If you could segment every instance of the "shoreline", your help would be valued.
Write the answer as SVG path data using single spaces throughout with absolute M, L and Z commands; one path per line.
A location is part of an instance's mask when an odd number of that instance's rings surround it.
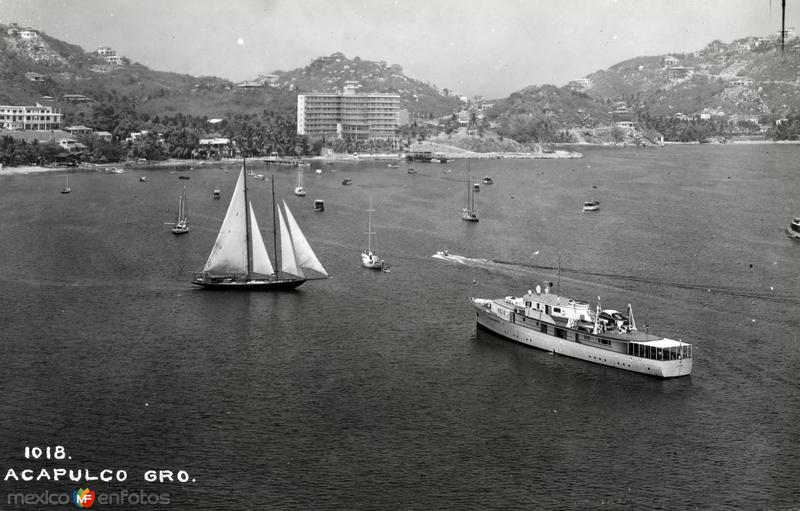
M 242 158 L 222 158 L 211 160 L 177 159 L 147 162 L 122 162 L 114 164 L 82 164 L 77 166 L 45 167 L 32 165 L 8 167 L 4 165 L 0 167 L 0 176 L 24 175 L 50 173 L 109 172 L 114 168 L 123 168 L 127 171 L 173 168 L 177 171 L 190 171 L 203 166 L 240 162 Z M 584 157 L 581 153 L 558 149 L 552 152 L 535 153 L 523 152 L 500 152 L 476 153 L 465 150 L 461 152 L 441 152 L 445 157 L 453 159 L 465 158 L 480 159 L 576 159 Z M 360 153 L 356 154 L 332 154 L 295 159 L 278 160 L 280 165 L 316 162 L 405 161 L 405 153 Z M 698 142 L 664 142 L 660 147 L 675 145 L 711 145 L 715 146 L 734 145 L 799 145 L 800 140 L 771 141 L 767 140 L 733 140 L 723 143 L 702 144 Z M 637 146 L 607 144 L 576 143 L 572 144 L 553 144 L 557 147 L 589 147 L 623 149 L 640 148 Z M 263 156 L 250 158 L 247 160 L 271 163 L 276 163 L 275 157 Z

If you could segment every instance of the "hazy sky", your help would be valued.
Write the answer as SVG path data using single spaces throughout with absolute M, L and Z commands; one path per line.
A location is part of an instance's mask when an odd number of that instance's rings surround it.
M 99 45 L 111 46 L 120 54 L 154 69 L 243 80 L 278 69 L 287 70 L 307 65 L 312 59 L 339 51 L 347 56 L 402 65 L 406 75 L 469 95 L 504 97 L 529 85 L 562 84 L 631 57 L 697 50 L 716 38 L 726 42 L 750 35 L 766 35 L 781 29 L 781 0 L 0 0 L 0 23 L 17 22 L 92 51 Z M 800 28 L 800 1 L 788 0 L 786 25 Z

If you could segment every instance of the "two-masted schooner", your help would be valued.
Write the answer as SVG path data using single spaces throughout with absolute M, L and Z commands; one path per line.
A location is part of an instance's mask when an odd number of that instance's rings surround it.
M 213 289 L 264 290 L 284 290 L 293 289 L 309 280 L 329 277 L 327 273 L 314 253 L 287 205 L 283 200 L 284 215 L 274 200 L 274 179 L 272 180 L 274 249 L 273 259 L 279 269 L 274 268 L 267 251 L 251 204 L 248 199 L 245 166 L 244 162 L 226 214 L 209 257 L 202 271 L 194 273 L 193 284 Z M 279 223 L 280 241 L 280 259 L 278 255 L 277 227 L 275 223 Z

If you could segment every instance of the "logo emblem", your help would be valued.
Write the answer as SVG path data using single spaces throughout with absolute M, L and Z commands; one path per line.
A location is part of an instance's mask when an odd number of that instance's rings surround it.
M 91 508 L 95 502 L 95 492 L 87 488 L 81 489 L 74 490 L 72 496 L 72 500 L 75 506 L 79 508 Z

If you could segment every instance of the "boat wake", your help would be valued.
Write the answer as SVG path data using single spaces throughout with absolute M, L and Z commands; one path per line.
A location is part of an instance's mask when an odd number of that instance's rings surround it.
M 693 290 L 705 293 L 755 299 L 783 303 L 800 304 L 798 297 L 787 293 L 782 293 L 771 290 L 746 289 L 734 287 L 663 280 L 637 275 L 602 272 L 561 267 L 561 274 L 566 275 L 606 278 L 618 281 L 638 282 L 669 287 L 679 289 Z M 442 251 L 437 251 L 432 257 L 437 259 L 469 266 L 507 273 L 512 275 L 522 273 L 543 273 L 551 276 L 559 269 L 553 265 L 542 265 L 519 263 L 508 261 L 465 257 L 454 254 L 446 254 Z
M 449 253 L 442 251 L 438 251 L 430 257 L 450 262 L 477 267 L 481 267 L 490 268 L 492 265 L 492 261 L 485 259 L 476 259 Z

